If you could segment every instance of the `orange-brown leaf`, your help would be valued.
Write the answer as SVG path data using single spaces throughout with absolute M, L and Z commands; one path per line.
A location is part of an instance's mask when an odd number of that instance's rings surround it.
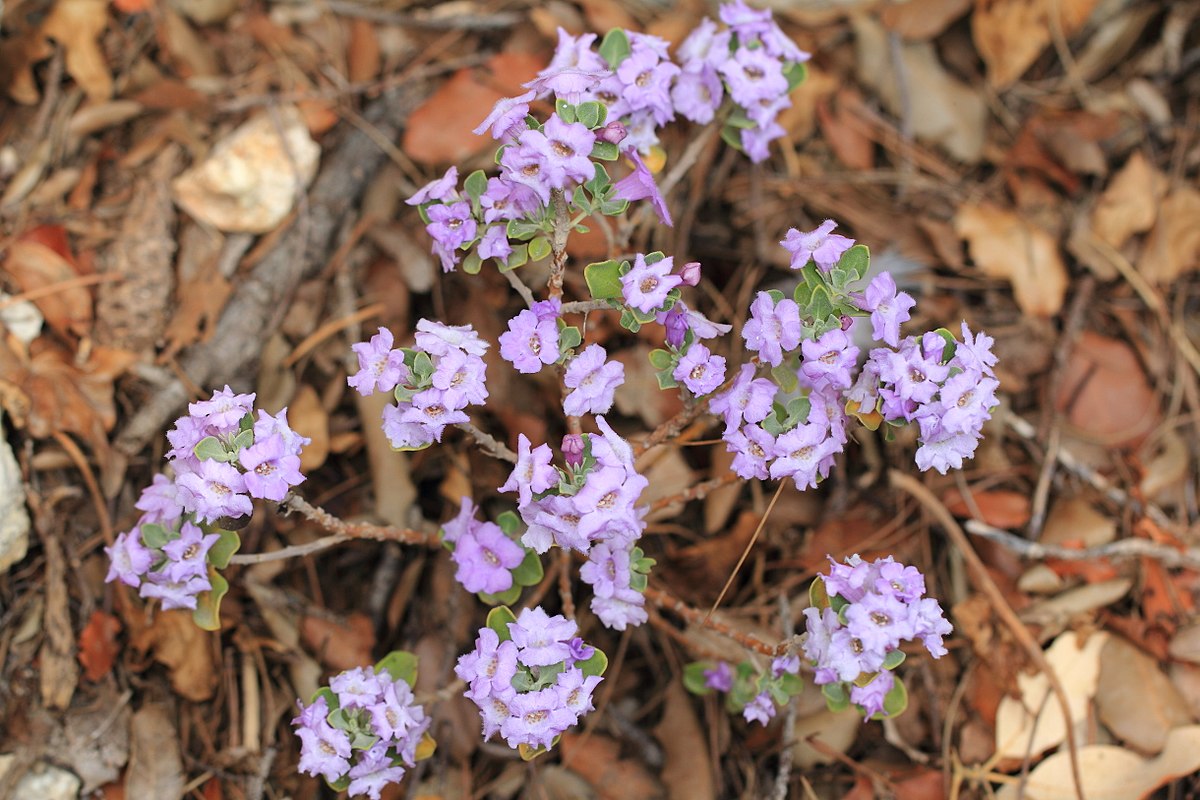
M 90 681 L 98 681 L 110 672 L 119 650 L 116 638 L 122 627 L 118 619 L 100 610 L 95 610 L 80 634 L 77 657 L 84 671 L 84 676 Z

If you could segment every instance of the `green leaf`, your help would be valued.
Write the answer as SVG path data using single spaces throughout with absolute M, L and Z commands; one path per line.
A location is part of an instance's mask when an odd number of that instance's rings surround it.
M 335 781 L 330 781 L 326 780 L 327 785 L 335 792 L 343 792 L 347 790 L 351 782 L 351 779 L 348 773 Z
M 148 523 L 140 526 L 139 530 L 143 544 L 152 549 L 160 549 L 167 543 L 177 537 L 172 535 L 165 527 L 160 524 L 154 523 Z
M 646 574 L 634 572 L 630 576 L 630 588 L 637 592 L 643 592 L 646 590 L 648 583 L 648 577 Z
M 594 129 L 605 123 L 607 112 L 607 108 L 601 103 L 594 101 L 590 101 L 582 103 L 576 107 L 576 113 L 577 121 L 581 123 L 590 129 Z
M 335 693 L 327 686 L 322 686 L 310 697 L 310 705 L 316 702 L 317 698 L 324 698 L 328 709 L 336 709 L 340 707 L 340 701 Z
M 771 289 L 766 292 L 771 297 L 773 305 L 778 305 L 779 302 L 784 299 L 785 296 L 784 293 L 776 289 Z
M 431 223 L 431 219 L 428 214 L 427 210 L 430 204 L 422 204 L 417 207 L 419 215 L 422 220 L 423 224 L 428 225 Z M 496 164 L 499 164 L 499 154 L 498 152 Z
M 804 62 L 791 62 L 784 67 L 783 73 L 788 82 L 787 87 L 787 91 L 789 92 L 803 82 L 807 77 L 807 68 Z
M 631 309 L 627 307 L 623 307 L 619 324 L 624 328 L 628 330 L 632 333 L 636 333 L 640 330 L 641 324 L 636 318 Z
M 414 357 L 412 371 L 418 379 L 418 383 L 425 384 L 435 370 L 430 356 L 426 353 L 422 351 L 418 351 Z
M 594 159 L 598 159 L 606 161 L 615 161 L 619 156 L 619 149 L 617 145 L 606 141 L 596 141 L 591 152 L 590 157 Z
M 559 353 L 566 353 L 567 351 L 580 345 L 582 341 L 582 336 L 580 330 L 574 326 L 565 326 L 560 330 L 559 347 Z
M 478 592 L 477 595 L 481 601 L 488 605 L 504 607 L 514 603 L 519 599 L 522 587 L 514 582 L 507 590 L 497 593 Z
M 374 746 L 379 741 L 380 737 L 376 735 L 372 735 L 361 732 L 356 732 L 353 736 L 351 742 L 352 749 L 357 750 L 367 750 Z
M 475 275 L 481 271 L 482 259 L 477 250 L 473 251 L 465 257 L 463 264 L 463 271 L 467 274 Z
M 652 265 L 660 262 L 665 259 L 665 253 L 656 250 L 644 255 L 644 262 L 648 265 Z
M 672 355 L 669 351 L 661 349 L 653 349 L 648 355 L 650 363 L 657 370 L 664 370 L 672 367 L 674 359 Z
M 796 391 L 799 385 L 797 371 L 788 359 L 779 365 L 771 368 L 771 375 L 775 382 L 784 393 L 790 393 Z
M 711 661 L 690 662 L 684 667 L 682 675 L 683 686 L 691 693 L 700 696 L 705 696 L 713 693 L 714 689 L 708 686 L 704 672 L 714 670 L 717 665 Z
M 506 232 L 508 238 L 525 241 L 542 231 L 542 225 L 522 220 L 511 220 L 507 223 Z
M 860 244 L 856 244 L 844 253 L 836 264 L 837 268 L 844 270 L 851 275 L 850 281 L 858 280 L 867 274 L 870 264 L 870 252 L 867 246 Z
M 503 266 L 499 268 L 500 273 L 507 272 L 517 268 L 528 262 L 528 244 L 521 244 L 513 247 L 512 252 L 506 260 Z
M 516 617 L 507 605 L 502 605 L 491 610 L 488 615 L 486 621 L 486 626 L 494 630 L 498 634 L 500 641 L 507 641 L 512 638 L 507 624 L 516 622 Z
M 827 706 L 830 711 L 837 712 L 844 710 L 849 707 L 849 698 L 841 682 L 827 683 L 821 687 L 822 693 L 825 698 Z
M 227 567 L 232 556 L 240 547 L 240 538 L 237 532 L 221 529 L 212 530 L 220 536 L 212 546 L 207 555 L 208 562 L 218 569 L 223 569 Z
M 536 748 L 532 748 L 528 745 L 524 743 L 520 743 L 517 749 L 522 760 L 528 762 L 533 760 L 550 751 L 540 745 Z M 560 737 L 555 737 L 554 742 L 555 744 Z
M 803 680 L 798 674 L 784 673 L 778 680 L 781 690 L 789 697 L 799 694 L 803 689 Z
M 882 664 L 882 670 L 893 670 L 905 661 L 906 655 L 902 650 L 897 649 L 888 653 Z
M 555 104 L 556 110 L 556 114 L 565 122 L 569 124 L 576 122 L 576 107 L 561 99 L 557 99 Z
M 592 656 L 585 660 L 576 662 L 576 666 L 580 668 L 583 672 L 585 677 L 600 676 L 606 671 L 608 664 L 608 659 L 605 653 L 598 648 L 594 648 Z
M 544 571 L 542 563 L 538 554 L 532 551 L 528 551 L 524 559 L 512 572 L 514 583 L 520 586 L 532 586 L 537 584 L 544 578 Z
M 587 189 L 594 196 L 601 196 L 610 185 L 611 180 L 609 174 L 602 164 L 598 163 L 594 163 L 594 176 L 585 185 Z
M 741 141 L 741 134 L 738 128 L 728 124 L 722 127 L 720 134 L 723 141 L 731 147 L 740 152 L 744 152 L 744 148 Z
M 812 295 L 807 308 L 808 313 L 814 320 L 821 321 L 828 320 L 834 313 L 834 307 L 828 291 L 824 286 L 813 287 Z
M 572 194 L 572 206 L 582 215 L 589 215 L 593 213 L 594 209 L 594 204 L 589 200 L 588 195 L 583 186 L 576 186 Z
M 464 183 L 464 190 L 468 197 L 476 204 L 487 188 L 488 180 L 486 174 L 483 170 L 476 170 L 467 177 Z
M 231 451 L 236 452 L 250 446 L 254 443 L 254 435 L 253 430 L 242 430 L 233 437 L 231 444 Z
M 194 454 L 199 460 L 206 460 L 210 459 L 220 462 L 229 462 L 234 458 L 233 454 L 229 453 L 222 442 L 214 436 L 206 436 L 197 443 L 193 450 Z
M 656 373 L 656 378 L 660 389 L 664 390 L 678 387 L 678 383 L 672 374 L 674 370 L 668 369 Z
M 221 627 L 219 614 L 221 601 L 229 589 L 229 584 L 221 574 L 214 569 L 210 567 L 209 574 L 211 589 L 197 596 L 197 606 L 193 611 L 193 619 L 196 625 L 205 631 L 217 631 Z
M 623 295 L 620 272 L 621 265 L 618 261 L 612 259 L 605 261 L 588 264 L 584 269 L 585 279 L 593 299 L 621 299 Z
M 544 236 L 539 236 L 529 241 L 529 258 L 531 262 L 537 262 L 549 256 L 551 252 L 551 246 L 549 240 Z
M 904 684 L 898 676 L 894 682 L 893 688 L 885 695 L 883 703 L 883 711 L 874 715 L 873 719 L 881 719 L 886 716 L 891 717 L 897 716 L 906 710 L 908 703 L 908 694 Z
M 497 516 L 496 522 L 505 534 L 511 537 L 519 530 L 520 524 L 520 519 L 517 514 L 510 510 L 503 512 Z
M 957 349 L 958 343 L 953 333 L 946 328 L 942 327 L 934 331 L 945 340 L 946 344 L 942 353 L 941 364 L 945 364 L 955 357 Z
M 410 652 L 401 650 L 392 650 L 375 664 L 374 671 L 378 674 L 386 671 L 394 681 L 403 681 L 411 687 L 415 685 L 418 671 L 418 660 L 416 655 Z
M 788 416 L 787 421 L 787 427 L 792 427 L 798 424 L 803 424 L 807 422 L 811 408 L 811 402 L 808 397 L 796 397 L 788 401 L 786 408 Z
M 628 37 L 624 30 L 614 28 L 605 35 L 599 47 L 599 55 L 605 59 L 611 69 L 615 70 L 631 53 L 631 45 Z
M 740 110 L 735 110 L 727 119 L 726 124 L 729 126 L 739 130 L 757 128 L 757 123 Z
M 617 200 L 605 200 L 600 203 L 599 209 L 602 214 L 609 216 L 616 216 L 622 214 L 628 209 L 629 201 L 624 199 Z

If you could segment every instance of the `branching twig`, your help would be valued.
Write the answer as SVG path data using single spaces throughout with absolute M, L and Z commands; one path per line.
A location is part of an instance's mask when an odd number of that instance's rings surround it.
M 723 486 L 743 480 L 740 476 L 733 472 L 727 472 L 719 477 L 698 483 L 679 493 L 658 499 L 650 505 L 649 512 L 654 512 L 678 503 L 685 503 L 695 500 L 702 499 L 712 492 Z
M 471 423 L 467 422 L 455 425 L 466 432 L 491 456 L 515 464 L 518 456 L 504 444 L 500 442 L 494 437 L 478 428 Z
M 553 299 L 562 297 L 567 256 L 566 245 L 570 230 L 570 223 L 567 203 L 562 190 L 551 190 L 551 204 L 554 211 L 554 219 L 550 244 L 552 253 L 551 264 L 551 273 L 547 285 L 549 298 Z
M 644 593 L 646 599 L 662 610 L 670 611 L 686 621 L 700 626 L 732 640 L 748 650 L 767 656 L 774 657 L 781 655 L 786 651 L 786 644 L 771 645 L 751 635 L 735 630 L 721 621 L 706 616 L 705 612 L 695 608 L 664 591 L 653 587 L 647 587 Z
M 1158 561 L 1168 568 L 1188 568 L 1200 570 L 1200 548 L 1179 549 L 1140 538 L 1129 538 L 1090 548 L 1076 549 L 1031 541 L 978 520 L 967 520 L 963 525 L 967 532 L 993 541 L 1027 559 L 1033 560 L 1054 559 L 1074 561 L 1086 561 L 1098 559 L 1125 560 L 1147 557 Z
M 908 474 L 894 469 L 889 471 L 889 480 L 892 486 L 909 494 L 931 514 L 962 556 L 978 587 L 990 601 L 997 615 L 1048 680 L 1059 704 L 1064 718 L 1073 781 L 1078 800 L 1085 800 L 1079 768 L 1078 748 L 1069 701 L 1057 673 L 1047 660 L 1040 646 L 1010 606 L 957 521 L 941 501 L 923 484 Z

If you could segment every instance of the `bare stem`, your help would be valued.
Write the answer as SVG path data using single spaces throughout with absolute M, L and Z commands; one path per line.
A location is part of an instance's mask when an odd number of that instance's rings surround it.
M 548 296 L 552 299 L 561 299 L 563 292 L 563 284 L 567 257 L 566 246 L 570 228 L 570 222 L 566 200 L 562 190 L 551 190 L 551 203 L 554 210 L 554 218 L 551 241 L 552 258 L 551 265 L 551 272 L 547 286 L 548 290 Z
M 648 586 L 644 593 L 645 597 L 659 608 L 673 613 L 688 622 L 701 626 L 736 642 L 747 650 L 772 657 L 784 654 L 787 644 L 771 645 L 751 635 L 735 630 L 720 620 L 706 616 L 705 612 L 691 606 L 663 590 Z
M 710 493 L 723 486 L 743 480 L 740 476 L 733 472 L 726 472 L 719 477 L 698 483 L 679 493 L 666 497 L 660 498 L 650 505 L 650 511 L 654 512 L 678 503 L 684 503 L 702 499 Z
M 504 444 L 500 442 L 491 435 L 478 428 L 469 422 L 458 423 L 456 426 L 466 432 L 491 456 L 515 464 L 518 456 Z

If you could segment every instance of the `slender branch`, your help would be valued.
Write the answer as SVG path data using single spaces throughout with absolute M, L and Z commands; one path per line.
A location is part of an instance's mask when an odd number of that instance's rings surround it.
M 352 541 L 353 537 L 342 534 L 334 534 L 304 544 L 285 547 L 278 550 L 249 554 L 235 554 L 230 558 L 229 563 L 239 565 L 249 565 L 277 561 L 306 556 L 325 550 L 347 541 Z
M 491 435 L 476 427 L 470 422 L 455 425 L 466 432 L 491 456 L 515 464 L 518 456 L 504 444 L 500 442 Z
M 551 273 L 547 284 L 548 294 L 551 299 L 561 298 L 563 293 L 563 284 L 567 257 L 566 246 L 570 228 L 567 204 L 564 194 L 562 190 L 551 190 L 551 203 L 554 210 L 554 217 L 551 241 L 552 258 L 551 265 Z
M 978 587 L 991 603 L 996 613 L 1034 663 L 1045 675 L 1060 706 L 1063 715 L 1075 792 L 1080 800 L 1085 800 L 1080 773 L 1078 749 L 1069 701 L 1057 673 L 1047 660 L 1041 647 L 1010 606 L 961 527 L 943 503 L 920 481 L 898 470 L 893 469 L 888 472 L 890 485 L 907 493 L 920 503 L 934 518 L 962 556 Z
M 1179 549 L 1140 538 L 1129 538 L 1090 548 L 1078 549 L 1031 541 L 978 520 L 967 520 L 963 525 L 967 532 L 995 542 L 1026 559 L 1040 560 L 1049 558 L 1070 561 L 1084 561 L 1100 559 L 1125 560 L 1147 557 L 1158 561 L 1168 568 L 1187 568 L 1200 570 L 1200 548 Z
M 695 500 L 702 499 L 712 492 L 726 485 L 743 480 L 736 472 L 726 472 L 719 477 L 698 483 L 679 493 L 656 500 L 649 507 L 650 512 L 654 512 L 678 503 L 686 503 Z
M 722 621 L 706 616 L 705 612 L 691 606 L 663 590 L 648 586 L 644 592 L 645 598 L 660 609 L 672 612 L 687 622 L 698 625 L 734 641 L 746 649 L 767 656 L 773 657 L 783 654 L 786 649 L 785 645 L 771 645 L 751 635 L 735 630 Z
M 532 307 L 535 301 L 532 291 L 521 279 L 514 270 L 510 270 L 501 271 L 510 284 L 521 297 L 528 307 Z
M 706 616 L 706 620 L 716 611 L 729 589 L 752 549 L 765 525 L 788 480 L 786 478 L 781 480 L 776 491 L 739 559 Z
M 563 304 L 561 310 L 562 314 L 581 313 L 588 313 L 592 311 L 614 309 L 610 300 L 591 300 L 589 301 L 574 301 Z

